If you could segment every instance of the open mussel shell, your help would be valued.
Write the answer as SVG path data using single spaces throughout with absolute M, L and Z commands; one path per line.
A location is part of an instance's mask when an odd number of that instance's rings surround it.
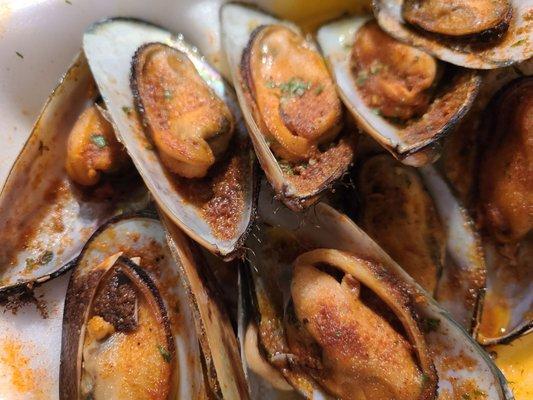
M 435 89 L 435 95 L 424 114 L 418 118 L 413 118 L 402 124 L 393 123 L 374 109 L 368 106 L 358 88 L 358 79 L 352 71 L 352 48 L 357 35 L 366 24 L 375 23 L 371 17 L 359 16 L 339 20 L 326 24 L 319 29 L 317 36 L 318 42 L 337 83 L 341 97 L 361 128 L 398 159 L 408 165 L 419 166 L 434 162 L 440 155 L 440 140 L 452 130 L 469 109 L 477 94 L 482 79 L 475 71 L 461 71 L 445 65 L 445 74 Z
M 469 332 L 475 332 L 479 320 L 485 285 L 486 270 L 480 237 L 468 212 L 460 203 L 438 171 L 432 165 L 417 169 L 403 165 L 386 153 L 368 156 L 360 163 L 357 174 L 357 221 L 364 230 L 390 254 L 393 259 L 405 270 L 428 292 Z
M 494 230 L 487 227 L 483 220 L 482 204 L 485 203 L 478 190 L 481 175 L 485 173 L 485 183 L 495 188 L 502 184 L 507 185 L 512 184 L 518 175 L 512 173 L 510 168 L 499 166 L 507 163 L 506 159 L 495 155 L 501 148 L 503 157 L 513 154 L 509 147 L 519 140 L 520 145 L 515 147 L 522 154 L 527 151 L 528 147 L 510 122 L 505 122 L 509 107 L 505 110 L 496 106 L 522 92 L 518 105 L 525 106 L 528 102 L 523 91 L 533 71 L 531 60 L 516 66 L 486 72 L 479 95 L 474 104 L 471 112 L 451 135 L 445 145 L 442 159 L 438 165 L 444 173 L 454 190 L 475 217 L 480 229 L 487 270 L 487 288 L 477 338 L 479 342 L 486 345 L 511 341 L 532 329 L 531 309 L 533 300 L 531 296 L 533 281 L 529 279 L 531 238 L 526 236 L 521 243 L 499 243 L 494 236 Z M 511 196 L 513 192 L 521 192 L 520 185 L 512 190 L 503 190 Z M 492 151 L 487 153 L 487 145 L 492 141 Z M 521 109 L 516 104 L 510 108 L 516 110 Z M 501 133 L 511 135 L 503 140 Z M 527 217 L 520 220 L 527 226 Z M 512 204 L 510 199 L 503 204 Z M 521 166 L 527 168 L 527 161 Z M 529 176 L 526 172 L 524 179 Z
M 446 254 L 445 263 L 437 286 L 436 298 L 440 305 L 451 313 L 454 319 L 475 336 L 477 332 L 480 321 L 485 292 L 486 280 L 486 265 L 481 240 L 474 221 L 465 207 L 458 199 L 446 181 L 433 166 L 425 166 L 420 169 L 420 174 L 428 191 L 433 199 L 440 218 L 444 225 L 446 236 Z
M 438 304 L 369 237 L 349 219 L 323 203 L 318 204 L 304 214 L 294 214 L 271 200 L 271 193 L 261 193 L 259 203 L 259 214 L 263 222 L 248 240 L 251 267 L 248 272 L 252 276 L 255 304 L 242 319 L 241 324 L 263 318 L 273 329 L 282 327 L 283 316 L 278 313 L 285 308 L 284 296 L 290 281 L 292 257 L 295 243 L 306 250 L 321 248 L 345 251 L 363 259 L 380 264 L 384 269 L 382 277 L 396 288 L 404 287 L 414 301 L 410 303 L 414 318 L 422 323 L 422 332 L 438 377 L 438 399 L 464 398 L 475 393 L 483 393 L 489 399 L 512 399 L 513 397 L 505 380 L 488 355 Z M 302 384 L 291 382 L 306 398 L 324 398 L 302 379 Z M 272 343 L 266 335 L 262 341 L 263 350 Z M 257 315 L 258 308 L 267 314 Z
M 516 79 L 502 87 L 492 98 L 486 109 L 478 139 L 478 159 L 476 163 L 474 197 L 475 208 L 478 213 L 478 221 L 482 227 L 484 247 L 489 266 L 489 284 L 486 303 L 487 308 L 483 316 L 478 339 L 483 344 L 504 343 L 533 330 L 533 319 L 531 313 L 533 306 L 533 281 L 530 277 L 533 255 L 533 217 L 531 210 L 533 203 L 532 189 L 533 183 L 531 163 L 533 131 L 531 120 L 533 109 L 533 76 L 525 76 Z
M 196 48 L 187 43 L 180 34 L 176 35 L 148 23 L 126 19 L 112 19 L 94 24 L 84 35 L 84 49 L 92 72 L 111 116 L 116 124 L 117 136 L 126 148 L 136 167 L 159 206 L 170 219 L 192 238 L 213 253 L 229 258 L 235 256 L 243 241 L 254 213 L 255 181 L 253 154 L 247 147 L 247 133 L 232 89 L 198 52 Z M 236 121 L 234 137 L 238 142 L 230 145 L 227 158 L 231 161 L 235 160 L 243 168 L 233 175 L 240 181 L 237 193 L 227 196 L 223 180 L 219 189 L 203 186 L 199 182 L 178 177 L 166 169 L 147 135 L 147 124 L 136 111 L 137 102 L 130 84 L 130 78 L 135 80 L 131 73 L 134 64 L 140 60 L 135 56 L 139 48 L 149 43 L 156 43 L 168 46 L 184 54 L 193 64 L 200 76 L 214 93 L 228 106 Z M 223 207 L 215 207 L 241 197 L 240 210 L 229 216 L 211 215 L 214 208 L 220 211 Z M 206 196 L 210 197 L 205 201 L 196 201 Z M 220 233 L 220 223 L 224 232 Z M 222 179 L 227 179 L 223 172 Z M 195 190 L 203 192 L 198 194 Z
M 142 391 L 137 394 L 143 398 L 142 385 L 149 391 L 160 388 L 165 398 L 200 398 L 205 395 L 201 357 L 187 294 L 181 284 L 176 265 L 166 242 L 166 233 L 154 213 L 145 212 L 115 218 L 100 228 L 87 243 L 72 274 L 67 292 L 64 310 L 60 375 L 60 399 L 85 399 L 89 389 L 94 388 L 93 398 L 121 397 L 120 390 L 127 390 L 132 384 Z M 115 365 L 113 376 L 106 378 L 100 369 L 105 361 Z M 135 370 L 135 379 L 143 380 L 143 385 L 131 381 L 127 375 L 129 366 Z M 155 383 L 159 378 L 166 384 L 160 387 Z M 124 280 L 131 282 L 130 286 L 122 287 Z M 114 386 L 119 392 L 106 392 Z M 140 307 L 142 301 L 151 307 Z M 148 325 L 143 327 L 143 314 Z M 124 277 L 116 275 L 125 270 Z M 90 341 L 99 335 L 101 340 Z M 119 382 L 112 382 L 117 377 Z
M 96 101 L 98 92 L 84 55 L 80 53 L 49 98 L 27 141 L 12 168 L 0 194 L 0 218 L 2 247 L 0 251 L 0 291 L 41 283 L 60 274 L 69 268 L 92 233 L 105 221 L 124 210 L 144 208 L 148 201 L 147 191 L 141 181 L 131 174 L 88 188 L 77 185 L 69 177 L 65 168 L 69 135 L 79 116 Z
M 213 396 L 222 399 L 249 399 L 248 387 L 240 360 L 239 346 L 229 317 L 222 300 L 223 296 L 205 257 L 198 246 L 191 242 L 167 216 L 161 214 L 167 233 L 168 245 L 176 262 L 182 283 L 186 290 L 194 321 L 196 332 L 203 356 L 206 380 Z
M 320 195 L 342 176 L 352 162 L 355 144 L 352 133 L 356 131 L 350 121 L 344 121 L 341 107 L 327 71 L 322 71 L 322 61 L 315 44 L 303 35 L 297 26 L 287 21 L 281 20 L 258 9 L 243 4 L 229 3 L 222 6 L 220 13 L 223 46 L 239 101 L 258 160 L 277 196 L 291 209 L 299 211 L 316 202 Z M 328 80 L 325 84 L 315 84 L 312 79 L 304 80 L 292 68 L 283 69 L 284 64 L 278 58 L 275 64 L 281 71 L 275 72 L 265 71 L 254 73 L 254 65 L 275 65 L 260 60 L 260 53 L 278 45 L 283 49 L 283 55 L 291 52 L 286 48 L 292 44 L 291 40 L 298 43 L 298 48 L 317 55 L 313 60 L 313 71 L 320 70 L 321 74 L 313 78 Z M 320 127 L 327 125 L 326 120 L 332 125 L 323 131 L 317 143 L 293 132 L 305 131 L 314 132 L 318 130 L 313 124 Z M 283 104 L 290 104 L 296 98 L 304 99 L 307 95 L 315 97 L 297 112 L 293 109 L 286 111 Z M 290 158 L 296 155 L 290 151 L 310 145 L 317 148 L 309 157 L 298 154 L 296 161 Z M 262 43 L 280 32 L 284 33 L 286 41 L 279 40 L 270 45 Z M 324 104 L 323 114 L 310 117 L 316 109 L 320 109 Z M 278 98 L 279 107 L 272 106 L 271 98 Z M 259 96 L 264 96 L 263 109 L 258 100 Z M 275 49 L 264 58 L 277 53 Z M 334 109 L 338 110 L 336 117 L 332 116 Z M 271 115 L 279 113 L 279 120 Z M 286 76 L 290 70 L 292 78 Z M 264 77 L 272 73 L 271 79 Z M 325 100 L 317 96 L 327 96 Z
M 503 67 L 529 59 L 533 54 L 533 49 L 531 39 L 531 31 L 532 27 L 530 15 L 533 9 L 533 3 L 528 0 L 493 1 L 479 2 L 472 2 L 472 11 L 465 10 L 464 15 L 468 15 L 471 22 L 484 14 L 482 11 L 476 10 L 476 6 L 497 7 L 506 3 L 509 10 L 502 10 L 501 18 L 495 18 L 492 23 L 484 27 L 482 23 L 472 24 L 476 31 L 469 35 L 453 35 L 439 34 L 407 22 L 404 17 L 404 7 L 415 9 L 420 1 L 400 0 L 374 0 L 373 4 L 374 14 L 381 28 L 397 39 L 423 50 L 447 62 L 468 68 L 479 69 L 493 69 Z M 439 15 L 432 15 L 429 11 L 424 24 L 435 24 L 446 19 L 442 14 L 449 13 L 448 28 L 457 33 L 469 25 L 453 19 L 452 13 L 462 11 L 461 5 L 455 9 L 453 4 L 440 3 L 446 11 Z M 485 15 L 495 15 L 488 11 Z M 439 2 L 432 2 L 434 6 Z M 464 2 L 467 7 L 469 2 Z

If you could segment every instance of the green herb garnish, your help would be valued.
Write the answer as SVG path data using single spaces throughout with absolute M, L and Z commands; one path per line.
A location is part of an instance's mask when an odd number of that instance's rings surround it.
M 279 165 L 283 173 L 289 175 L 293 175 L 295 174 L 292 166 L 289 164 L 285 162 L 280 162 Z
M 69 0 L 65 0 L 65 3 L 69 5 L 72 5 L 72 2 Z
M 510 46 L 512 47 L 516 47 L 521 45 L 525 43 L 526 43 L 527 40 L 525 39 L 521 39 L 515 42 L 515 43 Z
M 378 115 L 378 116 L 381 115 L 381 112 L 379 108 L 372 108 L 372 110 L 371 110 L 373 114 Z
M 296 96 L 300 97 L 304 95 L 306 91 L 310 88 L 311 84 L 309 82 L 305 82 L 299 78 L 291 78 L 288 82 L 278 85 L 283 95 L 288 96 Z
M 26 258 L 25 262 L 26 266 L 25 267 L 26 271 L 31 271 L 37 268 L 37 267 L 45 265 L 51 262 L 54 257 L 54 253 L 51 251 L 47 250 L 42 253 L 37 259 L 33 258 Z
M 440 325 L 440 319 L 428 318 L 424 318 L 422 321 L 422 327 L 424 332 L 427 333 L 432 332 L 437 330 Z
M 122 109 L 122 110 L 125 114 L 130 115 L 132 110 L 131 109 L 131 108 L 127 106 L 123 106 Z
M 25 57 L 19 52 L 17 51 L 15 52 L 18 57 L 22 59 Z
M 266 84 L 265 84 L 267 88 L 273 89 L 277 87 L 276 83 L 272 81 L 267 81 Z
M 42 265 L 45 265 L 52 261 L 53 257 L 54 259 L 54 254 L 52 251 L 48 251 L 48 250 L 44 252 L 39 259 L 39 263 Z
M 171 90 L 165 89 L 164 92 L 164 96 L 165 100 L 171 100 L 173 96 L 173 94 Z
M 162 345 L 158 344 L 157 347 L 158 350 L 161 355 L 165 361 L 165 362 L 170 363 L 172 358 L 172 356 L 168 350 L 164 347 Z
M 317 96 L 321 94 L 322 93 L 324 89 L 323 85 L 318 85 L 315 89 L 315 95 L 317 95 Z
M 358 72 L 356 79 L 356 85 L 359 86 L 363 85 L 366 81 L 368 79 L 368 75 L 366 71 L 364 70 Z
M 106 147 L 107 145 L 107 141 L 105 137 L 103 135 L 99 134 L 93 134 L 90 139 L 92 143 L 96 145 L 99 149 Z
M 384 65 L 378 61 L 374 61 L 371 66 L 370 69 L 370 73 L 373 75 L 375 75 L 379 73 L 384 67 Z

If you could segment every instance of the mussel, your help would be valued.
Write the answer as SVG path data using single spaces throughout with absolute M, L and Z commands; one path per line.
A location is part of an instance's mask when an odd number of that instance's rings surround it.
M 456 0 L 449 2 L 434 0 L 378 0 L 373 2 L 374 14 L 381 28 L 395 38 L 425 51 L 445 61 L 464 67 L 478 69 L 491 69 L 503 67 L 529 59 L 533 54 L 531 39 L 531 15 L 533 4 L 527 0 Z
M 235 96 L 227 83 L 184 38 L 144 22 L 117 18 L 97 23 L 84 34 L 84 50 L 108 111 L 116 125 L 119 140 L 123 142 L 135 165 L 160 208 L 191 237 L 210 251 L 226 258 L 234 258 L 238 253 L 254 214 L 255 183 L 254 160 Z
M 440 155 L 440 141 L 461 119 L 469 109 L 477 93 L 480 83 L 480 77 L 476 72 L 460 70 L 444 63 L 440 63 L 427 53 L 398 41 L 382 30 L 374 19 L 367 17 L 353 17 L 324 25 L 318 32 L 318 41 L 334 76 L 345 104 L 363 130 L 401 161 L 409 165 L 420 166 L 434 161 Z
M 103 222 L 124 210 L 144 208 L 148 202 L 147 191 L 135 172 L 128 168 L 129 161 L 121 146 L 115 139 L 112 126 L 97 107 L 98 92 L 84 55 L 80 53 L 48 100 L 29 138 L 12 168 L 0 195 L 0 218 L 2 247 L 0 251 L 0 290 L 4 291 L 15 287 L 32 286 L 59 275 L 70 267 L 89 237 Z
M 478 326 L 485 287 L 486 270 L 480 237 L 475 229 L 474 222 L 465 207 L 461 205 L 439 173 L 431 165 L 417 169 L 403 165 L 387 154 L 378 154 L 367 158 L 360 166 L 357 173 L 356 194 L 359 200 L 357 207 L 358 221 L 363 229 L 390 254 L 393 259 L 407 272 L 430 294 L 469 332 L 475 332 Z
M 527 232 L 527 217 L 518 218 L 518 225 L 512 223 L 516 214 L 527 208 L 527 199 L 531 194 L 531 189 L 516 183 L 525 182 L 516 171 L 527 171 L 530 163 L 524 161 L 529 148 L 523 142 L 531 132 L 527 109 L 532 68 L 531 62 L 525 62 L 514 67 L 486 72 L 479 96 L 468 118 L 452 133 L 444 147 L 443 159 L 439 166 L 455 189 L 456 193 L 469 208 L 476 221 L 481 234 L 487 269 L 487 286 L 477 336 L 478 342 L 488 346 L 497 363 L 511 383 L 516 398 L 527 398 L 530 393 L 530 378 L 527 373 L 531 357 L 529 350 L 531 338 L 532 281 L 529 276 L 531 265 L 531 234 Z M 525 200 L 515 209 L 509 214 L 506 206 L 520 199 Z M 508 184 L 513 186 L 513 193 L 499 190 Z M 511 197 L 504 202 L 498 201 L 502 195 Z M 492 164 L 502 166 L 496 170 L 492 168 Z
M 153 213 L 144 212 L 115 218 L 100 228 L 87 243 L 70 278 L 64 309 L 59 391 L 61 399 L 156 398 L 203 398 L 207 390 L 204 384 L 200 348 L 195 334 L 194 321 L 188 301 L 188 293 L 182 288 L 176 264 L 167 245 L 165 231 Z
M 263 222 L 249 239 L 251 269 L 244 270 L 241 278 L 244 285 L 242 307 L 243 313 L 241 334 L 247 330 L 251 336 L 257 328 L 257 339 L 241 338 L 242 342 L 256 348 L 242 354 L 259 354 L 262 358 L 247 358 L 244 362 L 249 374 L 254 373 L 256 383 L 262 377 L 262 385 L 271 380 L 280 387 L 280 376 L 306 398 L 355 398 L 388 398 L 429 399 L 466 398 L 477 393 L 492 399 L 511 399 L 512 395 L 504 379 L 489 357 L 457 323 L 431 299 L 386 253 L 349 219 L 322 202 L 304 214 L 293 214 L 271 200 L 271 192 L 260 194 L 259 213 Z M 275 370 L 265 368 L 261 363 L 267 363 Z M 385 352 L 394 348 L 393 354 Z
M 341 103 L 337 95 L 335 85 L 322 58 L 315 45 L 302 34 L 293 24 L 280 20 L 262 12 L 240 4 L 227 4 L 222 7 L 221 18 L 223 44 L 229 64 L 233 80 L 258 159 L 277 195 L 293 210 L 301 210 L 316 201 L 319 194 L 344 173 L 352 161 L 354 149 L 354 142 L 351 133 L 354 129 L 349 123 L 345 123 Z
M 531 266 L 533 243 L 533 169 L 531 161 L 533 154 L 533 121 L 531 117 L 533 110 L 533 77 L 523 77 L 512 81 L 495 94 L 488 108 L 490 114 L 486 115 L 485 125 L 480 133 L 474 200 L 478 215 L 478 222 L 483 227 L 485 250 L 492 265 L 490 279 L 490 288 L 486 300 L 487 313 L 483 318 L 480 334 L 482 342 L 489 343 L 509 340 L 532 329 L 533 325 L 530 311 L 533 304 L 531 289 L 533 282 L 528 276 Z

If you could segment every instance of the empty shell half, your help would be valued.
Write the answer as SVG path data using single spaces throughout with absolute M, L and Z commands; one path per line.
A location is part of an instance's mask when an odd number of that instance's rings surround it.
M 27 141 L 15 162 L 0 193 L 0 238 L 2 245 L 0 252 L 0 291 L 43 282 L 68 269 L 79 254 L 84 244 L 94 231 L 108 219 L 124 210 L 144 208 L 148 201 L 147 191 L 139 178 L 129 165 L 127 156 L 115 137 L 111 123 L 107 121 L 96 105 L 98 92 L 84 55 L 80 53 L 47 101 Z

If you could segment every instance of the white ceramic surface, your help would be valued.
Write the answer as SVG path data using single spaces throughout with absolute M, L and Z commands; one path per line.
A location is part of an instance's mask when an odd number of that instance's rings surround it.
M 222 0 L 154 0 L 150 1 L 128 0 L 0 0 L 0 181 L 2 185 L 12 164 L 25 141 L 46 99 L 81 46 L 82 34 L 91 23 L 104 18 L 116 16 L 135 17 L 163 26 L 169 30 L 182 33 L 217 65 L 220 61 L 218 27 L 218 10 Z M 62 311 L 68 276 L 63 276 L 36 289 L 36 295 L 46 306 L 49 314 L 47 320 L 41 317 L 33 304 L 25 305 L 14 315 L 0 306 L 0 400 L 53 400 L 58 398 L 58 382 Z

